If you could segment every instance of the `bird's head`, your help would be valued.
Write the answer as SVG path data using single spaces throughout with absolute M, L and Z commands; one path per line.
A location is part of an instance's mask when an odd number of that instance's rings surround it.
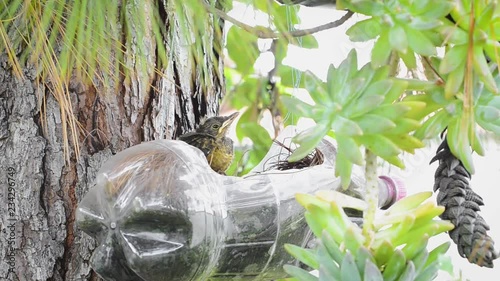
M 218 116 L 209 118 L 204 121 L 197 130 L 197 132 L 202 133 L 208 134 L 217 138 L 220 138 L 225 136 L 231 124 L 235 120 L 239 113 L 236 112 L 228 116 Z

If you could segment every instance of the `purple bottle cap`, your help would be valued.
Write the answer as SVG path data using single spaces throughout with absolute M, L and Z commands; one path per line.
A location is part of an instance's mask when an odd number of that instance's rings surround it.
M 390 202 L 383 207 L 386 208 L 403 198 L 406 197 L 407 193 L 406 188 L 404 182 L 400 178 L 392 176 L 391 177 L 387 176 L 379 176 L 379 178 L 385 182 L 387 187 L 388 193 L 388 200 L 386 201 Z

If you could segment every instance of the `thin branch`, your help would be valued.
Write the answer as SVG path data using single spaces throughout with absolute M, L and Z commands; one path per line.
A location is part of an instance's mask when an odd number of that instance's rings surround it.
M 421 56 L 421 57 L 435 76 L 435 77 L 427 77 L 427 79 L 433 79 L 437 77 L 438 78 L 440 79 L 440 83 L 443 84 L 444 84 L 445 80 L 434 67 L 428 58 L 429 57 L 423 56 Z M 424 68 L 424 73 L 425 71 L 425 66 L 423 66 Z
M 351 11 L 347 11 L 347 13 L 338 20 L 325 24 L 308 29 L 296 30 L 288 32 L 279 33 L 265 27 L 254 27 L 246 24 L 230 16 L 223 11 L 211 6 L 203 1 L 200 2 L 205 6 L 208 11 L 233 24 L 238 26 L 244 30 L 255 35 L 259 38 L 264 39 L 274 39 L 282 37 L 300 37 L 308 35 L 319 32 L 325 30 L 337 27 L 341 25 L 347 21 L 354 13 Z
M 282 62 L 276 59 L 277 46 L 279 43 L 279 39 L 273 39 L 270 50 L 275 58 L 273 68 L 269 71 L 268 76 L 268 85 L 269 87 L 268 92 L 270 96 L 271 102 L 269 109 L 271 112 L 273 128 L 274 128 L 274 137 L 275 139 L 279 136 L 281 120 L 278 120 L 281 114 L 277 106 L 277 102 L 278 98 L 277 97 L 279 94 L 278 90 L 276 86 L 275 76 L 278 69 L 281 63 Z
M 285 33 L 285 35 L 293 37 L 299 37 L 308 35 L 319 32 L 325 30 L 337 27 L 341 25 L 347 21 L 353 14 L 355 13 L 351 11 L 347 11 L 347 13 L 338 20 L 325 24 L 311 28 L 307 29 L 291 31 L 292 32 Z

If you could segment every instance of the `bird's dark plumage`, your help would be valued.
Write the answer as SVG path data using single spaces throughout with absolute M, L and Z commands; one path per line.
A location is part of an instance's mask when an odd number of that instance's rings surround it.
M 207 158 L 207 160 L 213 170 L 223 175 L 231 163 L 233 158 L 233 141 L 226 136 L 228 130 L 231 124 L 235 119 L 239 113 L 233 113 L 232 115 L 226 116 L 218 116 L 209 118 L 204 121 L 200 125 L 195 131 L 184 134 L 179 137 L 179 139 L 201 150 Z

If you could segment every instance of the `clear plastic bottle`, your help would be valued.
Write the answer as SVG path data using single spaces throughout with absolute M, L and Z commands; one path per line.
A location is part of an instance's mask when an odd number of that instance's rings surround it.
M 307 245 L 313 238 L 303 216 L 304 210 L 294 199 L 297 192 L 313 194 L 319 190 L 330 189 L 338 190 L 355 197 L 362 198 L 364 186 L 362 177 L 354 174 L 350 187 L 344 191 L 340 188 L 340 180 L 334 176 L 335 147 L 327 141 L 323 141 L 318 148 L 324 155 L 324 163 L 313 167 L 281 171 L 275 170 L 264 171 L 265 166 L 276 154 L 280 146 L 273 146 L 264 160 L 248 175 L 242 178 L 222 176 L 212 171 L 201 151 L 179 141 L 159 140 L 141 144 L 120 152 L 105 163 L 99 172 L 95 185 L 80 203 L 77 213 L 77 226 L 97 240 L 97 246 L 91 260 L 92 267 L 104 280 L 184 281 L 199 280 L 273 280 L 286 277 L 282 265 L 296 262 L 284 249 L 284 243 Z M 386 176 L 379 180 L 381 206 L 393 203 L 402 195 L 401 183 Z M 287 130 L 282 139 L 291 133 Z

